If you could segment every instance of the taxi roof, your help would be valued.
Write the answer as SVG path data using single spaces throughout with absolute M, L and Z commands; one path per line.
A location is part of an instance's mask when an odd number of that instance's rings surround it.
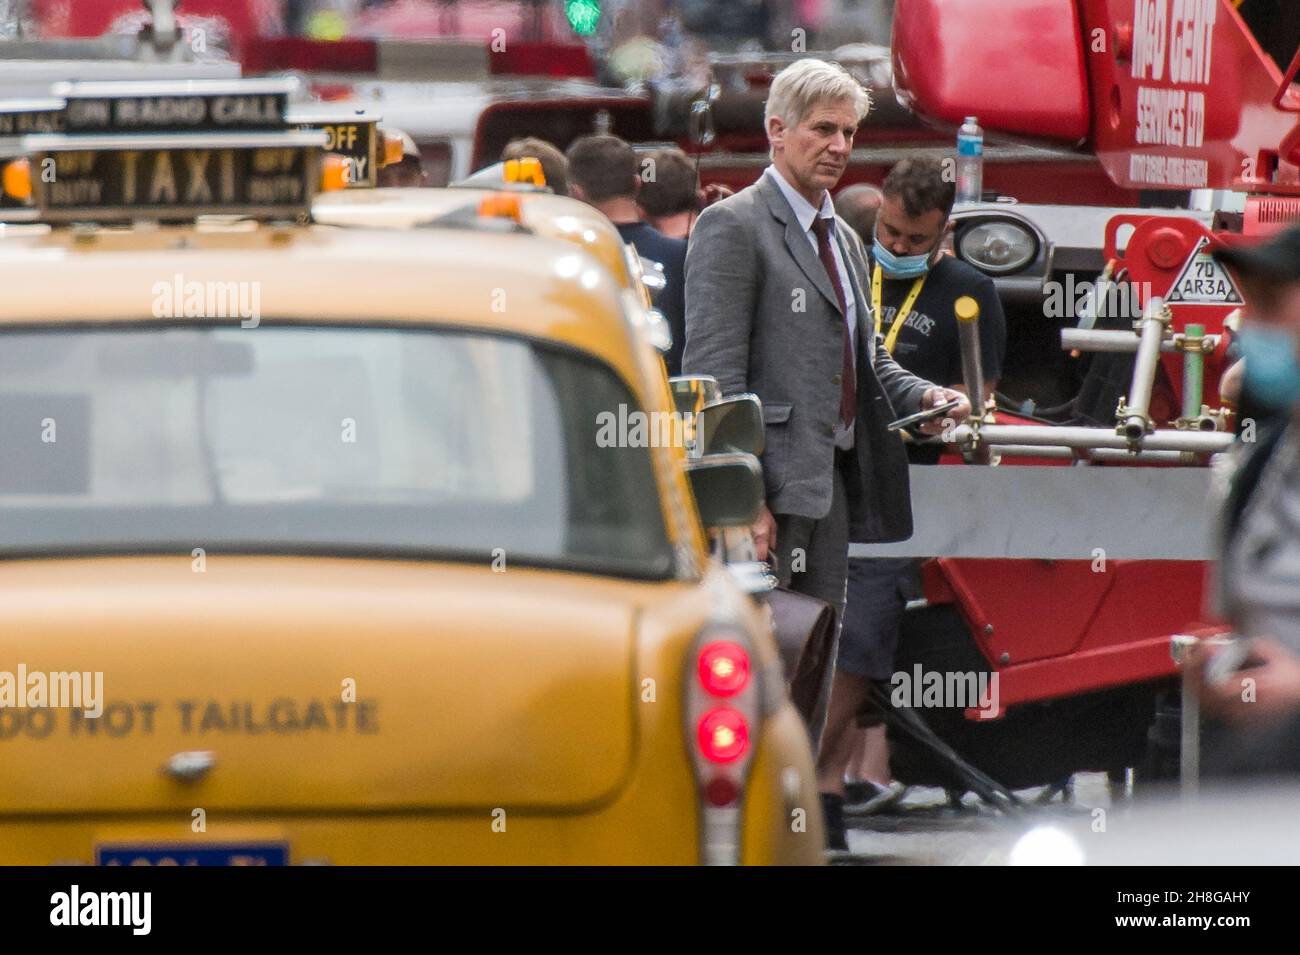
M 466 208 L 475 208 L 485 197 L 500 194 L 492 190 L 459 187 L 437 188 L 412 187 L 338 191 L 319 194 L 313 202 L 312 215 L 315 221 L 331 224 L 379 228 L 410 228 Z M 582 246 L 614 274 L 624 287 L 629 287 L 632 280 L 624 258 L 623 239 L 605 216 L 587 204 L 575 199 L 544 192 L 519 192 L 521 225 L 540 236 L 564 240 Z
M 178 286 L 247 283 L 258 292 L 260 315 L 267 322 L 279 319 L 382 325 L 404 323 L 469 327 L 554 341 L 588 352 L 614 367 L 630 383 L 639 383 L 636 334 L 626 317 L 623 293 L 602 265 L 573 244 L 527 234 L 456 228 L 397 232 L 324 226 L 267 226 L 244 221 L 173 227 L 83 230 L 32 226 L 0 232 L 0 326 L 27 324 L 53 325 L 103 321 L 155 322 L 154 301 Z

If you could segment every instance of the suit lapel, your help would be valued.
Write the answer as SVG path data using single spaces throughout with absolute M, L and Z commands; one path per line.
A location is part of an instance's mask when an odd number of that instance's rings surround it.
M 825 268 L 811 246 L 807 234 L 802 228 L 797 217 L 777 185 L 766 174 L 759 178 L 759 189 L 775 218 L 784 223 L 784 240 L 794 259 L 806 276 L 835 310 L 840 313 L 839 301 Z
M 856 305 L 857 324 L 859 332 L 866 328 L 869 333 L 874 330 L 874 322 L 870 312 L 870 304 L 864 296 L 865 274 L 859 271 L 859 258 L 851 254 L 853 247 L 850 241 L 842 235 L 847 227 L 837 216 L 834 232 L 839 248 L 842 261 L 848 266 L 849 279 Z

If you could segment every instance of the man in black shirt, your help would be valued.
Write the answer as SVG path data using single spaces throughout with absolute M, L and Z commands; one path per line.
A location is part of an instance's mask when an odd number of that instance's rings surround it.
M 934 383 L 965 392 L 954 303 L 962 296 L 973 296 L 980 305 L 979 325 L 984 394 L 991 397 L 1001 372 L 1006 336 L 1005 317 L 992 279 L 941 250 L 952 226 L 949 218 L 956 191 L 938 160 L 911 157 L 898 163 L 886 177 L 872 235 L 861 236 L 871 247 L 871 305 L 886 348 L 903 368 Z M 891 680 L 903 609 L 909 596 L 918 596 L 914 560 L 888 559 L 851 559 L 839 661 L 840 669 L 883 683 Z M 846 811 L 870 812 L 886 806 L 898 798 L 902 787 L 889 784 L 888 751 L 882 724 L 854 736 L 851 752 L 846 757 L 849 778 Z M 936 464 L 943 447 L 913 443 L 908 450 L 912 463 Z
M 628 143 L 613 135 L 592 135 L 577 139 L 567 150 L 569 189 L 570 195 L 587 203 L 605 214 L 616 227 L 625 242 L 631 243 L 640 255 L 663 266 L 666 285 L 655 303 L 671 327 L 672 349 L 664 356 L 669 375 L 680 375 L 682 354 L 685 340 L 684 271 L 687 244 L 685 240 L 669 238 L 643 221 L 636 201 L 641 182 L 636 153 Z

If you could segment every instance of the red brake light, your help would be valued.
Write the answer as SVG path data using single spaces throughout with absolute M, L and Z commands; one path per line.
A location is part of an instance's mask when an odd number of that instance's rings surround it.
M 736 695 L 746 687 L 750 678 L 750 664 L 749 655 L 743 647 L 736 643 L 728 641 L 717 641 L 707 644 L 700 652 L 698 666 L 699 680 L 706 691 L 715 696 L 728 697 Z
M 718 777 L 709 782 L 704 788 L 705 799 L 710 805 L 718 807 L 730 806 L 738 800 L 740 793 L 739 787 L 735 781 L 724 777 Z
M 748 725 L 742 714 L 731 708 L 717 708 L 705 713 L 698 725 L 697 740 L 702 755 L 711 762 L 720 763 L 734 762 L 748 750 L 749 739 Z

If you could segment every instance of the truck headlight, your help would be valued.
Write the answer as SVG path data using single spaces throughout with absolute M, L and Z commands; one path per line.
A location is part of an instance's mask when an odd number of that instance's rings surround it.
M 985 272 L 995 275 L 1001 275 L 1018 271 L 1033 261 L 1038 253 L 1038 241 L 1034 234 L 1027 228 L 1013 221 L 1002 219 L 983 221 L 966 229 L 959 238 L 958 249 L 961 258 Z

